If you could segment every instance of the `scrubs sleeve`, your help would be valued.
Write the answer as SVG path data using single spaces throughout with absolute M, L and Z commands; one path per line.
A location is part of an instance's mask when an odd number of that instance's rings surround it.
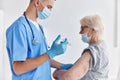
M 13 57 L 13 62 L 16 61 L 25 61 L 27 57 L 27 51 L 28 47 L 27 43 L 26 30 L 24 25 L 19 23 L 17 24 L 16 24 L 13 30 L 13 46 L 11 45 L 12 48 L 11 48 L 13 52 L 12 51 Z

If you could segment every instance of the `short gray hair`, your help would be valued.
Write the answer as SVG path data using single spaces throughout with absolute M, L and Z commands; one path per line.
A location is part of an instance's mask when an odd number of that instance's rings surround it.
M 30 0 L 30 4 L 31 3 L 35 0 Z
M 98 15 L 90 15 L 83 17 L 80 21 L 80 22 L 82 26 L 86 26 L 93 29 L 97 32 L 98 35 L 102 35 L 104 28 L 104 27 L 101 17 Z

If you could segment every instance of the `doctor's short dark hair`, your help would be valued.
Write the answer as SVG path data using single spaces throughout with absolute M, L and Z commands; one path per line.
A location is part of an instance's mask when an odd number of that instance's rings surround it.
M 31 3 L 35 0 L 30 0 L 30 4 Z M 47 1 L 45 0 L 40 0 L 43 1 Z M 55 1 L 56 1 L 57 0 L 55 0 Z
M 31 3 L 35 0 L 30 0 L 30 4 Z

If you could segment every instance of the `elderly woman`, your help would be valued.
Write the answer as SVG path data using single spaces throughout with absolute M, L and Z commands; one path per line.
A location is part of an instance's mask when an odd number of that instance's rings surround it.
M 109 61 L 107 56 L 108 52 L 106 50 L 105 44 L 102 38 L 103 29 L 104 27 L 101 19 L 100 16 L 96 15 L 91 15 L 83 17 L 80 21 L 81 25 L 81 31 L 78 33 L 81 34 L 82 40 L 84 42 L 89 44 L 89 46 L 83 50 L 83 52 L 81 56 L 70 69 L 66 70 L 57 70 L 53 73 L 53 77 L 57 80 L 106 80 L 108 79 L 109 65 Z

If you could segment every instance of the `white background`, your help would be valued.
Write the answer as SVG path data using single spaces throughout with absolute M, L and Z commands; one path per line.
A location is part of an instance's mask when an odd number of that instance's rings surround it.
M 74 63 L 80 56 L 82 51 L 86 45 L 80 39 L 79 31 L 80 29 L 80 25 L 79 20 L 86 15 L 93 14 L 99 14 L 102 18 L 104 22 L 105 26 L 105 33 L 104 37 L 106 42 L 108 46 L 108 51 L 109 49 L 110 54 L 108 55 L 110 59 L 111 67 L 109 80 L 120 80 L 116 77 L 119 77 L 120 73 L 120 68 L 119 70 L 120 62 L 119 64 L 120 59 L 119 58 L 120 54 L 119 48 L 120 50 L 120 37 L 116 36 L 115 31 L 116 33 L 116 26 L 117 28 L 116 22 L 115 15 L 116 17 L 115 8 L 115 0 L 57 0 L 55 3 L 52 13 L 52 15 L 45 21 L 43 21 L 39 20 L 39 21 L 44 27 L 46 35 L 48 42 L 49 45 L 51 45 L 52 41 L 55 39 L 58 34 L 61 34 L 63 39 L 66 37 L 67 37 L 71 45 L 72 46 L 68 46 L 68 48 L 65 54 L 55 58 L 57 60 L 64 63 Z M 5 43 L 5 32 L 9 25 L 20 16 L 21 16 L 26 9 L 29 3 L 29 0 L 0 0 L 0 8 L 2 11 L 0 14 L 0 32 L 2 32 L 0 35 L 3 38 L 1 39 L 0 40 L 0 80 L 11 80 L 11 74 L 9 64 L 8 56 L 6 52 Z M 118 27 L 117 32 L 118 30 L 118 34 L 120 34 L 120 28 Z M 118 41 L 117 46 L 115 45 L 116 41 Z M 120 0 L 119 2 L 119 8 L 120 6 Z M 120 8 L 118 13 L 120 14 Z M 120 19 L 120 17 L 118 14 L 118 18 Z M 118 20 L 118 24 L 119 22 L 120 20 Z M 1 14 L 4 13 L 4 17 L 3 14 Z M 117 25 L 119 26 L 120 24 Z
M 3 64 L 2 66 L 3 62 L 3 47 L 2 40 L 0 40 L 0 74 L 3 72 Z M 4 11 L 0 10 L 0 35 L 2 39 L 3 37 L 3 32 L 2 28 L 3 24 L 3 12 Z M 1 79 L 2 75 L 0 75 L 0 79 Z

